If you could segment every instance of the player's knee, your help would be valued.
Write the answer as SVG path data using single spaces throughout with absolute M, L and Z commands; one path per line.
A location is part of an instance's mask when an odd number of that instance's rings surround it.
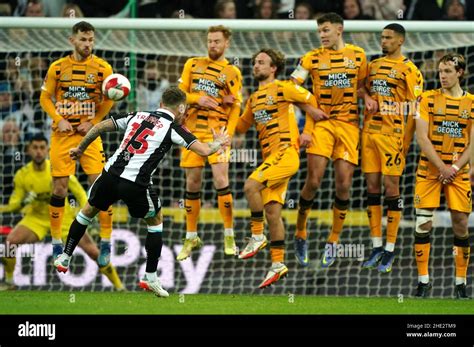
M 459 238 L 464 238 L 468 236 L 468 220 L 467 216 L 457 215 L 452 214 L 452 224 L 454 235 Z
M 21 244 L 23 240 L 19 234 L 14 232 L 10 232 L 7 237 L 6 240 L 7 243 L 11 245 L 13 244 L 16 245 Z
M 214 185 L 216 189 L 221 189 L 229 186 L 227 177 L 223 176 L 220 177 L 214 177 L 213 182 L 214 180 Z
M 321 177 L 318 175 L 314 174 L 310 174 L 308 175 L 307 184 L 311 190 L 314 190 L 312 191 L 319 189 L 319 188 L 321 184 Z
M 425 209 L 416 209 L 416 234 L 422 237 L 425 235 L 429 235 L 429 233 L 431 230 L 434 217 L 433 211 Z

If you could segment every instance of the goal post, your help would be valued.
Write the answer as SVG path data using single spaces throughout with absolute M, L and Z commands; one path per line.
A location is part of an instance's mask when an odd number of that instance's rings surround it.
M 0 77 L 0 83 L 6 82 L 11 86 L 12 100 L 11 111 L 17 108 L 26 114 L 39 132 L 49 133 L 50 121 L 39 106 L 39 88 L 50 63 L 72 51 L 68 39 L 73 24 L 82 20 L 90 22 L 97 29 L 95 53 L 108 61 L 115 71 L 137 81 L 135 95 L 115 105 L 113 111 L 134 111 L 133 105 L 157 105 L 160 88 L 177 83 L 186 58 L 207 55 L 205 32 L 209 26 L 224 24 L 233 30 L 232 44 L 225 56 L 242 70 L 245 97 L 257 88 L 251 74 L 251 56 L 262 47 L 273 47 L 283 52 L 287 58 L 283 79 L 288 78 L 303 54 L 319 46 L 315 21 L 277 20 L 135 19 L 101 18 L 26 18 L 2 17 L 0 24 Z M 309 254 L 311 261 L 309 268 L 302 268 L 295 261 L 293 243 L 299 194 L 306 176 L 306 159 L 303 151 L 300 169 L 290 182 L 283 214 L 286 233 L 286 263 L 289 268 L 288 278 L 263 292 L 281 294 L 285 293 L 331 295 L 384 296 L 411 295 L 417 279 L 413 250 L 414 232 L 413 190 L 419 149 L 412 143 L 401 185 L 405 207 L 396 247 L 396 259 L 392 272 L 385 275 L 361 270 L 360 256 L 367 257 L 370 250 L 370 236 L 365 208 L 366 192 L 365 181 L 359 167 L 355 172 L 351 194 L 351 206 L 340 238 L 348 253 L 328 270 L 319 269 L 319 263 L 332 221 L 331 205 L 334 198 L 334 168 L 329 165 L 309 219 Z M 209 166 L 204 170 L 202 194 L 203 200 L 198 231 L 204 242 L 204 247 L 194 253 L 192 259 L 176 262 L 185 232 L 184 194 L 185 190 L 184 172 L 179 166 L 179 150 L 174 149 L 156 171 L 154 178 L 164 209 L 164 247 L 159 265 L 160 275 L 165 288 L 182 293 L 262 293 L 257 288 L 269 268 L 270 260 L 268 249 L 247 261 L 225 256 L 223 250 L 224 231 L 217 205 L 217 195 L 213 187 Z M 400 21 L 407 31 L 407 39 L 402 52 L 419 67 L 425 78 L 425 89 L 439 88 L 436 62 L 445 51 L 454 50 L 466 56 L 469 71 L 474 71 L 474 26 L 469 22 Z M 33 255 L 27 246 L 22 246 L 15 273 L 16 285 L 26 289 L 55 289 L 110 290 L 107 281 L 98 274 L 96 266 L 79 251 L 71 266 L 71 275 L 56 275 L 51 266 L 50 243 L 48 239 L 34 249 Z M 113 261 L 128 290 L 136 290 L 138 278 L 144 272 L 146 226 L 129 217 L 126 207 L 119 203 L 114 208 Z M 234 224 L 237 245 L 243 247 L 245 237 L 250 235 L 249 212 L 243 192 L 243 184 L 260 158 L 255 130 L 234 139 L 235 158 L 230 162 L 229 179 L 235 203 Z M 433 295 L 441 297 L 451 297 L 454 281 L 454 261 L 452 253 L 452 232 L 445 212 L 439 212 L 433 235 L 433 243 L 430 267 L 434 282 Z M 392 21 L 344 21 L 344 41 L 363 47 L 369 59 L 381 53 L 379 39 L 382 29 Z M 21 144 L 14 149 L 20 156 L 8 159 L 3 151 L 3 168 L 0 172 L 2 183 L 1 203 L 5 204 L 12 189 L 12 175 L 26 161 Z M 105 151 L 109 157 L 118 146 L 120 135 L 110 133 L 103 136 Z M 20 214 L 1 214 L 0 225 L 12 227 L 20 218 Z M 153 93 L 146 94 L 151 70 L 159 73 Z M 474 90 L 474 77 L 468 75 L 461 87 Z M 156 100 L 144 100 L 144 94 L 154 96 Z M 136 64 L 131 64 L 131 53 L 135 56 Z M 3 277 L 3 266 L 0 265 L 0 281 Z

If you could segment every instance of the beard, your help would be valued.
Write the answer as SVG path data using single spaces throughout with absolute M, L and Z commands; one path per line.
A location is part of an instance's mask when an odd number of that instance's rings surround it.
M 389 53 L 388 49 L 386 48 L 382 48 L 382 53 L 386 55 L 387 54 Z
M 223 52 L 213 51 L 208 51 L 208 55 L 211 60 L 216 60 L 221 56 Z
M 85 49 L 81 50 L 80 49 L 76 47 L 76 51 L 84 58 L 85 58 L 89 57 L 92 53 L 92 49 L 89 50 L 87 54 Z
M 268 78 L 268 75 L 265 75 L 261 73 L 257 73 L 259 74 L 254 74 L 254 78 L 258 81 L 259 81 L 259 82 L 264 80 Z

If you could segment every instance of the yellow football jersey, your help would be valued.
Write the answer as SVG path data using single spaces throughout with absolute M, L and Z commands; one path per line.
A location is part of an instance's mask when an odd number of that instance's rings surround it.
M 379 107 L 378 113 L 370 114 L 366 109 L 363 130 L 370 133 L 380 133 L 393 135 L 399 137 L 404 137 L 405 119 L 409 116 L 414 117 L 416 109 L 417 98 L 421 95 L 423 87 L 423 78 L 417 67 L 408 59 L 402 56 L 400 59 L 394 60 L 383 57 L 376 59 L 369 64 L 369 74 L 366 82 L 366 86 L 369 91 L 371 97 L 378 101 Z
M 184 125 L 194 134 L 199 137 L 200 134 L 209 134 L 211 129 L 217 129 L 227 125 L 229 109 L 224 106 L 223 101 L 223 96 L 228 95 L 232 95 L 236 98 L 238 103 L 242 103 L 242 97 L 241 93 L 242 85 L 242 78 L 240 70 L 225 59 L 221 61 L 214 61 L 207 57 L 195 57 L 187 60 L 184 67 L 180 80 L 179 88 L 185 92 L 188 96 L 187 101 L 189 105 Z M 197 99 L 201 96 L 209 96 L 217 100 L 218 106 L 216 110 L 200 107 L 197 103 Z
M 428 136 L 440 158 L 447 164 L 453 164 L 468 147 L 470 140 L 470 134 L 472 123 L 474 116 L 474 95 L 465 92 L 463 96 L 458 98 L 452 97 L 442 93 L 441 89 L 427 91 L 421 95 L 421 99 L 419 116 L 429 124 Z M 439 176 L 439 170 L 431 163 L 422 151 L 417 172 L 417 176 L 422 178 L 435 179 Z M 462 173 L 467 173 L 469 170 L 469 164 L 462 169 Z
M 321 109 L 333 119 L 348 122 L 354 125 L 359 126 L 359 121 L 358 102 L 357 98 L 358 82 L 364 80 L 367 76 L 367 62 L 365 52 L 363 48 L 350 44 L 346 44 L 344 48 L 340 50 L 334 50 L 322 48 L 322 47 L 309 52 L 303 56 L 297 69 L 292 73 L 292 77 L 301 85 L 309 74 L 311 76 L 313 85 L 313 93 L 317 100 Z
M 262 156 L 264 160 L 271 154 L 278 151 L 282 147 L 294 146 L 298 149 L 299 145 L 298 141 L 299 133 L 293 103 L 311 103 L 314 107 L 318 107 L 314 96 L 307 90 L 291 82 L 275 80 L 261 87 L 249 97 L 244 111 L 237 125 L 237 132 L 244 132 L 253 124 L 255 124 L 258 134 L 259 141 L 262 149 Z
M 14 190 L 9 199 L 8 206 L 3 210 L 10 211 L 16 211 L 21 210 L 26 215 L 32 215 L 49 220 L 49 207 L 52 191 L 52 181 L 50 160 L 46 160 L 44 169 L 40 171 L 35 170 L 32 161 L 16 172 L 14 179 Z M 76 208 L 84 206 L 87 201 L 87 196 L 85 191 L 75 176 L 69 176 L 69 182 L 68 189 L 75 196 L 77 203 Z M 26 205 L 22 210 L 22 203 L 28 193 L 35 193 L 36 197 L 31 204 Z M 65 214 L 75 217 L 75 209 L 66 200 L 65 209 Z
M 106 78 L 113 72 L 111 66 L 104 60 L 94 55 L 89 56 L 86 60 L 81 62 L 74 60 L 71 55 L 54 61 L 50 66 L 42 86 L 42 89 L 55 98 L 55 106 L 62 118 L 68 120 L 75 129 L 81 122 L 90 121 L 97 115 L 99 106 L 105 99 L 101 91 L 102 82 Z M 53 124 L 54 131 L 56 124 Z

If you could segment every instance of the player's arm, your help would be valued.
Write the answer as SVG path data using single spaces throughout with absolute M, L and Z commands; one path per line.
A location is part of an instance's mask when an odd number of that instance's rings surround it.
M 70 155 L 73 160 L 80 158 L 89 145 L 98 137 L 103 133 L 117 130 L 117 127 L 112 119 L 107 119 L 97 124 L 85 135 L 80 143 L 77 148 L 70 149 Z
M 182 74 L 178 81 L 179 83 L 178 87 L 186 94 L 186 102 L 188 105 L 197 104 L 200 106 L 205 107 L 212 109 L 216 109 L 218 106 L 218 102 L 213 98 L 207 95 L 202 95 L 199 93 L 194 93 L 191 91 L 192 79 L 192 68 L 193 58 L 187 60 L 184 66 Z
M 309 59 L 310 58 L 306 55 L 301 58 L 299 63 L 295 70 L 291 74 L 290 78 L 295 84 L 300 85 L 304 83 L 308 76 L 311 68 Z
M 227 129 L 229 136 L 233 136 L 235 132 L 236 125 L 239 120 L 240 110 L 241 112 L 242 96 L 242 79 L 240 70 L 236 67 L 232 67 L 234 74 L 231 79 L 228 79 L 226 83 L 229 91 L 229 95 L 232 96 L 233 102 L 232 100 L 230 110 L 228 114 Z M 224 99 L 222 103 L 225 103 Z
M 236 125 L 235 132 L 240 134 L 245 133 L 249 130 L 248 129 L 252 126 L 254 120 L 253 117 L 253 113 L 251 109 L 251 99 L 250 97 L 247 101 L 245 108 L 241 116 L 240 116 Z
M 429 127 L 428 118 L 429 120 L 427 105 L 427 99 L 425 98 L 422 102 L 420 106 L 420 117 L 417 117 L 416 122 L 416 138 L 419 145 L 422 151 L 431 163 L 438 169 L 440 174 L 439 179 L 442 183 L 447 183 L 455 178 L 457 170 L 451 166 L 447 166 L 438 155 L 428 135 Z
M 406 101 L 410 102 L 408 108 L 409 112 L 407 115 L 403 146 L 404 144 L 404 152 L 405 158 L 407 154 L 415 132 L 416 125 L 414 117 L 419 103 L 419 99 L 422 93 L 423 89 L 423 78 L 421 74 L 418 69 L 414 69 L 407 75 L 405 80 L 407 88 L 407 94 Z
M 77 202 L 79 207 L 83 207 L 86 204 L 87 200 L 87 196 L 86 192 L 80 183 L 76 176 L 72 175 L 70 176 L 69 177 L 68 186 L 68 190 L 72 193 L 75 198 Z
M 49 68 L 41 89 L 40 100 L 40 104 L 44 112 L 48 113 L 48 116 L 52 118 L 60 133 L 61 132 L 67 132 L 73 130 L 72 125 L 58 113 L 57 109 L 54 104 L 52 98 L 55 92 L 56 86 L 56 77 L 55 68 L 52 64 Z
M 25 188 L 24 181 L 21 176 L 20 172 L 16 172 L 14 179 L 14 188 L 7 205 L 0 207 L 0 212 L 17 212 L 21 210 L 25 206 L 33 201 L 36 197 L 36 193 L 32 192 L 28 192 Z
M 369 114 L 373 114 L 377 112 L 379 107 L 377 100 L 373 98 L 370 94 L 370 88 L 368 75 L 369 67 L 368 68 L 365 54 L 363 54 L 360 69 L 359 67 L 358 80 L 357 91 L 358 97 L 363 99 L 366 108 Z
M 230 139 L 225 128 L 222 128 L 220 132 L 216 133 L 213 128 L 211 130 L 213 134 L 214 141 L 206 143 L 203 143 L 197 140 L 195 136 L 183 127 L 179 125 L 174 123 L 171 127 L 171 141 L 175 144 L 185 147 L 187 149 L 192 151 L 201 156 L 208 156 L 219 151 L 220 150 L 224 150 L 226 146 L 230 145 Z

